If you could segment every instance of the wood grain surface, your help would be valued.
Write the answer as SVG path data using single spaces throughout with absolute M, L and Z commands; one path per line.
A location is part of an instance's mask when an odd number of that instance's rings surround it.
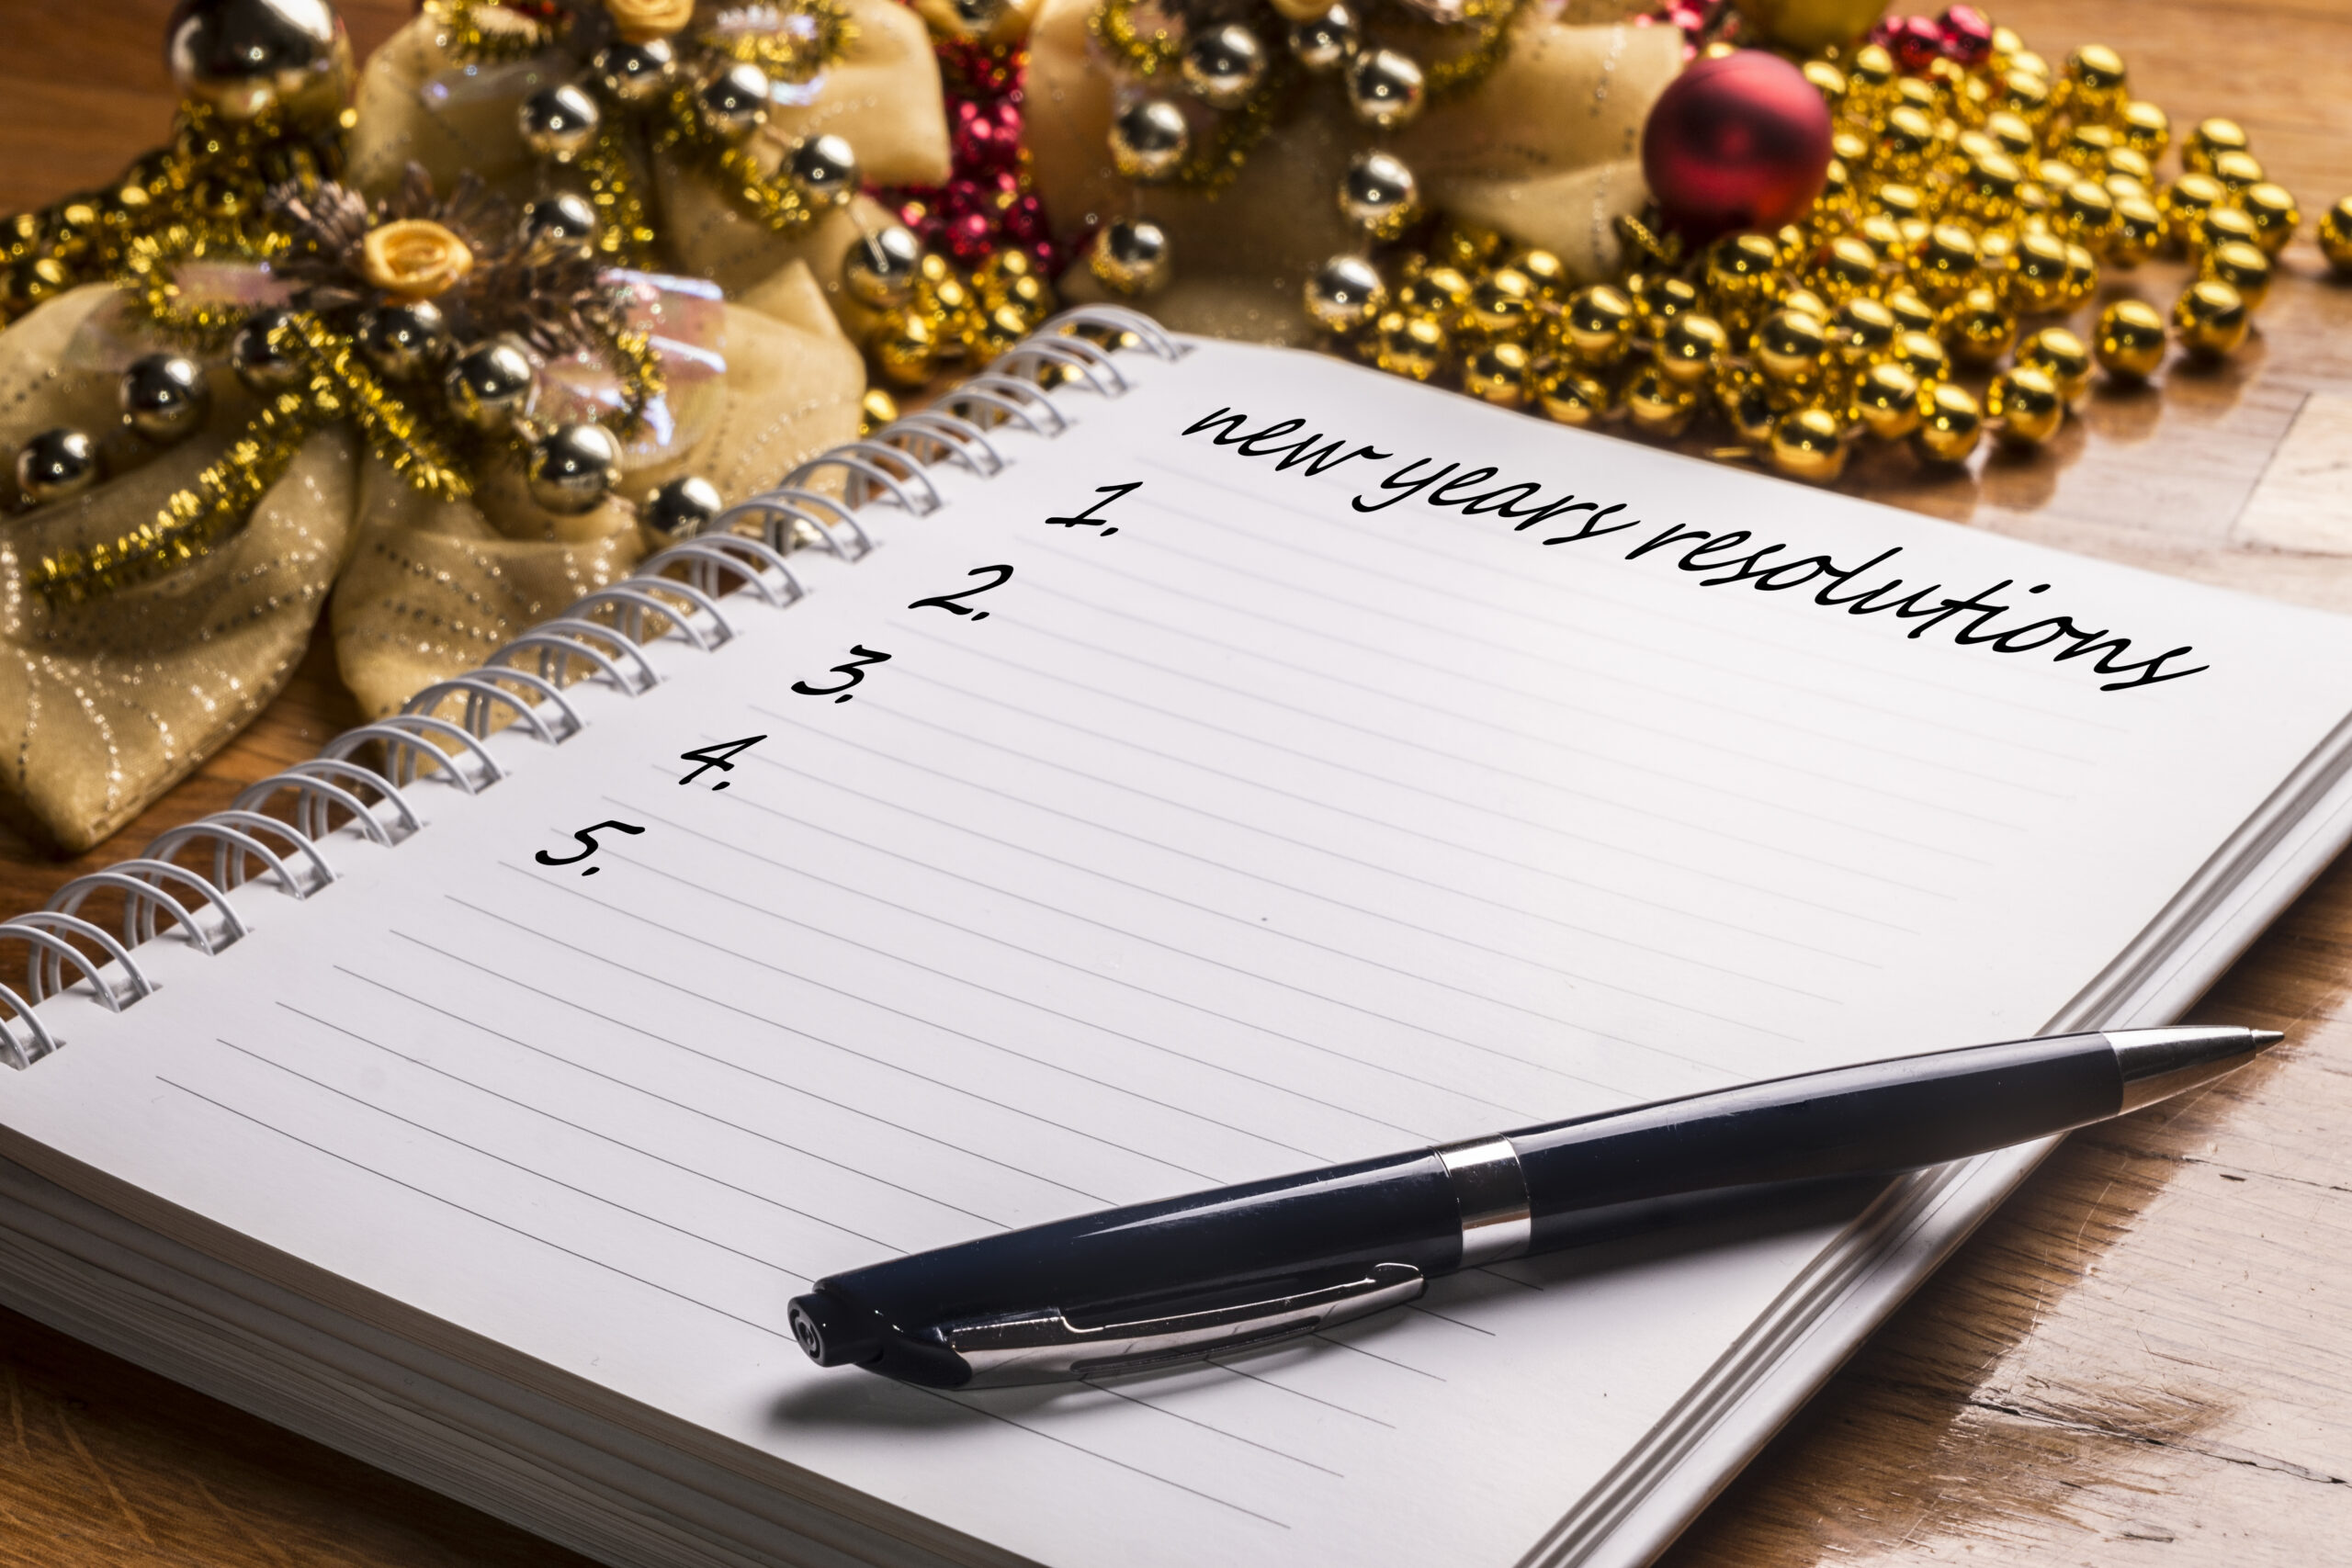
M 2352 864 L 2339 864 L 2237 965 L 2203 1010 L 2292 1033 L 2276 1057 L 2203 1093 L 2073 1138 L 1809 1406 L 1668 1554 L 1669 1568 L 1785 1568 L 1825 1563 L 2301 1565 L 2352 1560 Z M 0 1568 L 329 1563 L 404 1568 L 558 1568 L 582 1560 L 3 1312 L 0 1318 Z M 2044 454 L 1984 453 L 1963 474 L 1925 475 L 1894 452 L 1860 462 L 1842 488 L 1949 519 L 2307 604 L 2352 610 L 2352 517 L 2327 507 L 2325 474 L 2271 472 L 2290 429 L 2344 430 L 2352 402 L 2352 289 L 2330 280 L 2307 239 L 2290 249 L 2253 344 L 2220 368 L 2170 367 L 2156 390 L 2100 390 Z M 2352 186 L 2352 6 L 2340 0 L 2016 0 L 1993 10 L 2051 58 L 2094 39 L 2125 52 L 2137 93 L 2165 105 L 2178 128 L 2227 112 L 2312 219 Z M 171 113 L 159 0 L 7 5 L 15 46 L 0 58 L 0 210 L 104 180 L 162 134 Z M 105 847 L 67 863 L 0 836 L 0 908 L 32 908 L 66 877 L 137 851 L 155 831 L 216 807 L 356 719 L 322 638 L 278 700 L 243 738 Z M 345 0 L 341 8 L 363 52 L 401 22 L 400 0 Z M 2107 286 L 2166 304 L 2181 281 L 2177 267 L 2151 266 Z M 2255 523 L 2300 507 L 2301 554 L 2256 547 L 2280 532 Z

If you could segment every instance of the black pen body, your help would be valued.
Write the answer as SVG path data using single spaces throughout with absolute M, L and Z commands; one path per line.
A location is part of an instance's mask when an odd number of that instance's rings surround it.
M 1894 1059 L 1683 1097 L 1476 1140 L 1054 1222 L 830 1276 L 792 1304 L 793 1330 L 811 1357 L 825 1365 L 854 1364 L 930 1387 L 1091 1375 L 1252 1345 L 1411 1299 L 1425 1280 L 1473 1263 L 1548 1250 L 1688 1215 L 1706 1195 L 1750 1195 L 1779 1184 L 1913 1169 L 2065 1131 L 2118 1113 L 2125 1089 L 2117 1055 L 2105 1035 L 2089 1032 Z

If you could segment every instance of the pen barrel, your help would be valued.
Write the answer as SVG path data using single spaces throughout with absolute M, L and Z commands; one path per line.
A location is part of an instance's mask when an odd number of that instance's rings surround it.
M 2086 1033 L 1906 1057 L 1693 1096 L 1510 1134 L 1524 1174 L 1532 1218 L 1530 1250 L 1540 1251 L 1580 1239 L 1596 1211 L 1628 1210 L 1678 1196 L 1821 1178 L 1917 1168 L 2056 1134 L 2117 1114 L 2124 1090 L 2115 1052 L 2104 1034 Z

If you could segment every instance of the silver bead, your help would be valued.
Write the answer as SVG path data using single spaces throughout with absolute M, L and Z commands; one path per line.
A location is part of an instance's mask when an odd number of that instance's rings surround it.
M 1339 68 L 1356 53 L 1361 41 L 1361 28 L 1353 13 L 1345 5 L 1336 5 L 1321 16 L 1294 24 L 1288 34 L 1288 44 L 1295 60 L 1310 73 L 1324 73 Z
M 1266 75 L 1267 62 L 1265 48 L 1254 32 L 1240 23 L 1226 23 L 1193 38 L 1186 46 L 1181 63 L 1181 74 L 1188 89 L 1214 108 L 1232 109 L 1246 102 Z
M 922 254 L 922 243 L 910 230 L 895 222 L 865 235 L 851 245 L 842 257 L 842 282 L 855 300 L 876 310 L 889 310 L 903 305 L 910 296 L 919 273 Z
M 545 511 L 566 515 L 581 513 L 594 508 L 608 496 L 620 479 L 621 449 L 618 440 L 600 424 L 580 423 L 561 426 L 535 443 L 526 460 L 526 479 L 532 500 Z
M 1409 122 L 1421 109 L 1427 91 L 1422 69 L 1411 58 L 1395 51 L 1385 49 L 1356 56 L 1346 72 L 1346 89 L 1351 108 L 1360 120 L 1380 129 L 1393 129 Z
M 383 306 L 363 313 L 354 337 L 362 355 L 379 374 L 396 380 L 411 379 L 427 370 L 446 348 L 449 337 L 446 321 L 436 305 L 421 300 L 405 304 Z
M 837 207 L 850 198 L 859 184 L 859 167 L 854 151 L 846 140 L 833 133 L 808 137 L 796 143 L 785 156 L 783 167 L 792 187 L 805 204 L 821 210 Z
M 210 409 L 210 389 L 202 367 L 194 360 L 180 355 L 160 353 L 141 356 L 123 372 L 117 389 L 124 423 L 141 438 L 159 444 L 175 443 L 192 434 L 204 424 Z
M 495 434 L 505 431 L 528 402 L 536 375 L 530 359 L 512 343 L 493 340 L 466 349 L 444 378 L 445 400 L 450 412 L 462 423 L 485 434 Z
M 755 65 L 736 62 L 719 72 L 697 88 L 696 112 L 705 129 L 721 140 L 732 141 L 746 138 L 765 121 L 770 96 L 769 77 Z
M 556 253 L 585 256 L 591 254 L 601 222 L 593 205 L 584 197 L 569 192 L 527 201 L 522 209 L 520 230 L 526 247 L 544 246 Z
M 1182 109 L 1174 103 L 1161 98 L 1144 98 L 1132 104 L 1114 118 L 1108 139 L 1114 166 L 1122 178 L 1153 182 L 1175 175 L 1182 166 L 1190 150 L 1190 130 Z
M 242 121 L 314 95 L 323 99 L 341 99 L 351 73 L 350 49 L 343 24 L 326 0 L 181 0 L 172 12 L 165 33 L 165 55 L 180 95 L 209 104 L 226 118 Z
M 1098 231 L 1090 252 L 1090 266 L 1096 277 L 1115 290 L 1128 294 L 1147 294 L 1165 282 L 1171 267 L 1170 245 L 1162 229 L 1148 219 L 1114 220 Z
M 1387 303 L 1388 291 L 1379 273 L 1366 258 L 1355 255 L 1340 255 L 1328 260 L 1304 286 L 1304 305 L 1309 316 L 1326 329 L 1336 332 L 1352 331 L 1375 318 Z
M 691 537 L 702 532 L 724 507 L 723 498 L 715 485 L 700 476 L 688 475 L 672 480 L 652 491 L 639 508 L 639 525 L 657 540 L 674 541 Z
M 100 467 L 96 446 L 85 433 L 68 427 L 57 427 L 32 435 L 18 451 L 15 465 L 16 482 L 26 499 L 37 505 L 69 498 L 89 488 L 99 478 Z
M 617 39 L 597 51 L 589 63 L 603 92 L 616 102 L 631 106 L 650 103 L 662 94 L 675 79 L 677 63 L 675 51 L 667 39 L 654 39 L 638 44 Z
M 601 123 L 601 111 L 588 93 L 574 84 L 565 83 L 539 89 L 524 101 L 517 113 L 520 139 L 535 155 L 559 163 L 568 163 L 593 145 Z
M 304 378 L 302 363 L 271 343 L 271 333 L 292 318 L 283 310 L 265 310 L 249 318 L 238 330 L 230 344 L 229 358 L 232 369 L 246 389 L 264 397 L 288 389 Z
M 1391 238 L 1410 223 L 1418 212 L 1418 186 L 1413 173 L 1401 160 L 1385 152 L 1372 151 L 1355 154 L 1340 179 L 1338 198 L 1341 214 L 1351 222 L 1379 238 Z
M 967 37 L 977 37 L 992 30 L 1002 18 L 1007 9 L 1007 0 L 950 0 L 957 30 Z

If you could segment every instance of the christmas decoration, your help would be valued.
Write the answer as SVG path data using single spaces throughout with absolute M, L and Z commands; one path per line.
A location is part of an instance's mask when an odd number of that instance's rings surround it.
M 1819 194 L 1831 158 L 1829 114 L 1820 94 L 1797 68 L 1775 55 L 1758 51 L 1738 51 L 1698 61 L 1660 95 L 1645 129 L 1642 145 L 1643 173 L 1668 227 L 1696 243 L 1730 230 L 1775 230 L 1803 215 Z
M 778 0 L 699 11 L 676 0 L 428 0 L 423 14 L 376 53 L 362 74 L 349 154 L 349 183 L 373 195 L 390 194 L 412 161 L 445 186 L 469 172 L 511 201 L 531 201 L 544 220 L 580 234 L 605 265 L 710 278 L 734 299 L 752 298 L 797 262 L 809 266 L 853 333 L 865 330 L 870 317 L 838 284 L 843 254 L 888 220 L 881 207 L 858 196 L 863 181 L 938 183 L 947 173 L 948 140 L 931 45 L 921 19 L 893 0 Z
M 1752 23 L 1763 38 L 1792 51 L 1810 54 L 1854 44 L 1871 29 L 1885 9 L 1886 0 L 1733 0 L 1739 16 Z
M 1905 442 L 1925 464 L 1966 461 L 1988 434 L 2021 452 L 2054 440 L 2098 371 L 2126 385 L 2156 376 L 2170 348 L 2211 362 L 2244 344 L 2301 213 L 2294 195 L 2270 180 L 2236 122 L 2209 118 L 2181 139 L 2179 173 L 2165 182 L 2156 169 L 2173 141 L 2169 117 L 2132 96 L 2127 64 L 2111 49 L 2086 44 L 2055 67 L 1973 8 L 1880 19 L 1860 46 L 1829 49 L 1797 65 L 1735 47 L 1742 26 L 1827 24 L 1835 8 L 1756 6 L 1687 14 L 1700 58 L 1658 100 L 1645 139 L 1659 204 L 1651 219 L 1619 219 L 1630 262 L 1610 282 L 1567 287 L 1560 257 L 1455 212 L 1380 246 L 1308 279 L 1304 304 L 1329 346 L 1385 368 L 1581 427 L 1614 422 L 1817 483 L 1838 478 L 1858 442 Z M 1761 201 L 1770 184 L 1709 145 L 1718 140 L 1792 177 L 1802 165 L 1775 159 L 1758 130 L 1821 134 L 1829 154 L 1809 205 L 1709 238 L 1740 200 Z M 2128 299 L 2109 304 L 2086 343 L 2052 319 L 2086 304 L 2101 284 L 2163 253 L 2185 259 L 2192 276 L 2167 307 Z M 2322 220 L 2321 241 L 2352 272 L 2352 203 Z M 1826 121 L 1773 113 L 1793 82 L 1814 96 Z
M 1029 152 L 1038 192 L 1052 213 L 1084 225 L 1083 263 L 1062 280 L 1073 299 L 1148 291 L 1154 314 L 1183 329 L 1269 341 L 1310 342 L 1317 313 L 1356 310 L 1342 264 L 1407 237 L 1421 213 L 1494 221 L 1509 214 L 1570 274 L 1597 276 L 1618 262 L 1614 219 L 1640 201 L 1635 137 L 1649 102 L 1677 71 L 1682 44 L 1669 30 L 1634 25 L 1627 4 L 1591 0 L 1540 6 L 1515 0 L 1045 0 L 1031 39 Z M 1402 367 L 1419 363 L 1427 345 L 1397 339 L 1390 356 Z

